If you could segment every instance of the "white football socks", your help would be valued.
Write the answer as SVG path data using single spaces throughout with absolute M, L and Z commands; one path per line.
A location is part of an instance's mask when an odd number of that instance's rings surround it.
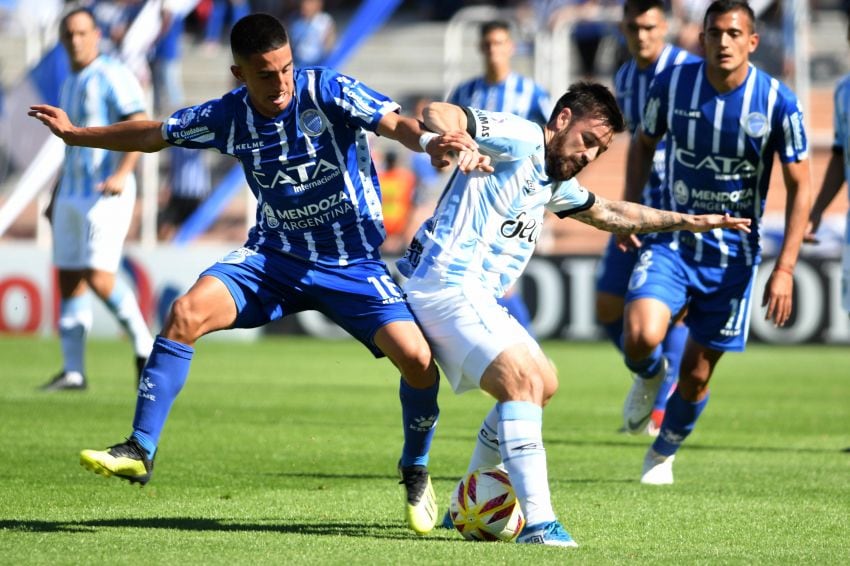
M 60 341 L 63 359 L 63 372 L 68 373 L 75 373 L 82 376 L 85 372 L 84 362 L 85 340 L 88 333 L 91 328 L 93 320 L 90 295 L 87 293 L 80 296 L 63 299 L 60 306 L 60 315 L 58 323 Z
M 130 337 L 136 356 L 146 358 L 150 355 L 153 345 L 153 338 L 140 310 L 139 305 L 133 292 L 122 280 L 116 279 L 111 295 L 105 302 L 107 306 Z
M 480 429 L 472 456 L 467 470 L 467 474 L 471 473 L 481 468 L 504 467 L 501 463 L 502 459 L 499 449 L 499 434 L 498 436 L 499 419 L 498 404 L 495 404 L 485 418 Z
M 534 525 L 556 520 L 551 501 L 547 469 L 546 455 L 542 440 L 542 408 L 530 402 L 511 401 L 498 405 L 500 414 L 499 431 L 499 447 L 503 462 L 509 474 L 513 486 L 521 505 L 527 524 Z

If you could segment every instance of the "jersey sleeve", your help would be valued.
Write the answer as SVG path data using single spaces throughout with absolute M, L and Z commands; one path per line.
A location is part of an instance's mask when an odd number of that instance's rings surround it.
M 163 138 L 169 143 L 183 147 L 198 149 L 213 148 L 218 150 L 222 153 L 226 153 L 227 141 L 232 134 L 232 113 L 226 98 L 206 102 L 196 106 L 180 109 L 170 116 L 163 124 L 162 128 Z
M 479 143 L 479 151 L 495 160 L 502 161 L 512 161 L 525 158 L 542 150 L 544 141 L 541 126 L 512 114 L 499 112 L 492 112 L 470 108 L 464 108 L 467 118 L 467 132 Z
M 320 76 L 321 87 L 319 101 L 328 117 L 348 124 L 353 128 L 361 128 L 375 132 L 381 119 L 391 112 L 396 112 L 400 109 L 400 105 L 388 97 L 374 90 L 353 78 L 328 69 L 322 69 Z
M 660 138 L 666 133 L 668 126 L 667 121 L 669 98 L 669 82 L 671 74 L 671 70 L 665 70 L 654 79 L 650 86 L 641 122 L 641 126 L 644 133 L 652 138 Z
M 550 200 L 546 205 L 546 209 L 555 214 L 561 219 L 581 211 L 589 209 L 595 203 L 595 195 L 584 187 L 575 179 L 569 179 L 569 180 L 559 183 Z
M 774 115 L 773 132 L 779 132 L 779 148 L 778 153 L 781 161 L 785 163 L 798 162 L 808 157 L 808 144 L 804 124 L 802 111 L 795 95 L 783 84 L 778 92 L 776 111 Z
M 108 67 L 108 80 L 109 88 L 106 94 L 107 102 L 121 121 L 132 115 L 145 111 L 145 105 L 143 91 L 137 79 L 128 68 L 121 64 L 115 64 Z

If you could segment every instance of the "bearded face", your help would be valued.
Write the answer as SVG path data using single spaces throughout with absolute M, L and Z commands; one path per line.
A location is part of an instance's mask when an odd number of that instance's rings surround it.
M 586 166 L 606 150 L 613 136 L 613 131 L 607 123 L 596 118 L 585 117 L 571 120 L 567 125 L 553 134 L 546 147 L 545 154 L 545 172 L 552 181 L 560 182 L 573 178 Z

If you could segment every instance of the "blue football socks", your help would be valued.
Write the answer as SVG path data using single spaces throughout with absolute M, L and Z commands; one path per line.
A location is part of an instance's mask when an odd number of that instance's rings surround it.
M 689 332 L 686 326 L 679 324 L 673 324 L 669 328 L 662 346 L 664 356 L 668 362 L 668 366 L 667 375 L 663 381 L 655 400 L 654 409 L 664 410 L 672 389 L 677 383 L 684 348 L 688 338 Z
M 402 416 L 404 432 L 404 443 L 401 460 L 401 466 L 428 465 L 430 447 L 435 431 L 439 415 L 439 410 L 437 399 L 439 388 L 439 370 L 436 381 L 433 386 L 423 389 L 418 389 L 411 386 L 402 378 L 400 380 L 399 393 L 402 409 Z
M 140 380 L 132 434 L 147 452 L 149 458 L 153 458 L 166 420 L 173 403 L 186 381 L 189 371 L 194 349 L 187 345 L 157 336 L 154 342 L 154 346 Z
M 657 374 L 662 364 L 663 358 L 661 345 L 658 345 L 648 357 L 642 360 L 635 361 L 626 356 L 624 357 L 626 366 L 634 373 L 643 378 L 649 378 Z
M 707 404 L 709 399 L 708 394 L 699 402 L 691 402 L 684 399 L 676 389 L 667 402 L 666 410 L 659 434 L 651 447 L 659 454 L 666 456 L 674 454 L 682 443 L 693 430 L 697 420 Z

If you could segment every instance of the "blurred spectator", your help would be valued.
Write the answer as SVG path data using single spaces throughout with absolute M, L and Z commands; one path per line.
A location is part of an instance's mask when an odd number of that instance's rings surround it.
M 174 145 L 169 147 L 167 151 L 169 159 L 168 180 L 169 200 L 160 213 L 158 234 L 159 240 L 170 240 L 183 223 L 191 216 L 209 194 L 211 190 L 211 175 L 206 152 Z
M 204 50 L 209 55 L 214 55 L 219 51 L 221 44 L 222 34 L 232 26 L 237 21 L 251 12 L 248 0 L 212 0 L 212 7 L 206 23 L 204 42 Z
M 144 0 L 97 0 L 91 4 L 91 10 L 101 31 L 102 36 L 101 43 L 101 51 L 117 55 L 124 37 L 132 22 L 144 6 Z
M 399 164 L 398 155 L 395 151 L 387 151 L 384 155 L 382 168 L 378 173 L 379 184 L 381 188 L 383 219 L 387 236 L 381 248 L 387 253 L 394 254 L 402 252 L 409 242 L 403 238 L 411 215 L 415 185 L 415 177 L 411 170 Z
M 677 23 L 678 31 L 675 39 L 675 43 L 689 52 L 702 56 L 705 55 L 699 40 L 699 36 L 703 29 L 703 22 L 706 10 L 713 0 L 672 0 L 672 10 L 674 18 Z
M 323 0 L 300 0 L 298 10 L 287 26 L 295 64 L 299 67 L 321 65 L 333 47 L 336 40 L 335 22 L 328 12 L 323 11 L 324 5 Z
M 157 115 L 169 113 L 183 105 L 184 99 L 184 93 L 182 77 L 182 48 L 181 43 L 185 27 L 186 12 L 179 8 L 187 3 L 182 0 L 164 0 L 161 13 L 162 23 L 160 35 L 155 45 L 151 63 L 154 89 L 154 110 Z
M 571 38 L 577 49 L 581 66 L 581 74 L 588 79 L 593 79 L 599 75 L 598 60 L 597 56 L 602 43 L 607 37 L 619 37 L 617 24 L 621 13 L 622 0 L 569 0 L 561 3 L 559 7 L 552 9 L 547 22 L 549 29 L 555 29 L 568 22 L 572 24 Z

